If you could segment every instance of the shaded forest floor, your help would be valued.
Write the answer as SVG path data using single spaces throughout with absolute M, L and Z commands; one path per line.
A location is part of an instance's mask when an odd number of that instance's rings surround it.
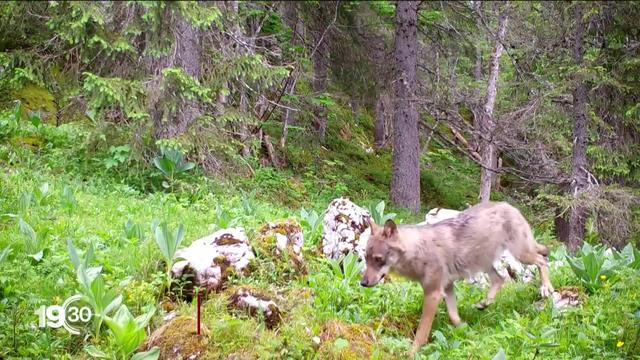
M 104 165 L 105 153 L 88 151 L 93 140 L 87 127 L 77 124 L 25 128 L 0 146 L 0 161 L 3 165 L 0 181 L 0 214 L 17 214 L 35 230 L 38 246 L 44 249 L 42 260 L 28 257 L 25 237 L 13 216 L 0 216 L 0 249 L 11 245 L 12 251 L 0 266 L 0 358 L 90 358 L 83 348 L 91 343 L 107 352 L 115 346 L 106 335 L 97 340 L 86 333 L 76 337 L 61 329 L 38 329 L 35 311 L 40 305 L 59 303 L 77 291 L 76 279 L 66 246 L 67 238 L 79 249 L 86 249 L 91 242 L 96 249 L 94 265 L 102 265 L 107 286 L 124 295 L 124 302 L 135 316 L 142 313 L 145 306 L 154 305 L 158 308 L 149 328 L 159 327 L 169 307 L 182 315 L 195 316 L 194 303 L 168 300 L 162 292 L 164 266 L 150 229 L 154 219 L 165 220 L 174 227 L 181 223 L 186 227 L 184 246 L 216 230 L 234 225 L 244 227 L 251 242 L 257 231 L 265 222 L 287 218 L 301 219 L 300 208 L 322 213 L 333 198 L 344 195 L 367 208 L 386 198 L 390 169 L 390 153 L 376 154 L 368 151 L 370 131 L 362 120 L 349 125 L 333 123 L 327 144 L 304 146 L 305 138 L 294 134 L 289 146 L 287 171 L 253 165 L 254 176 L 222 180 L 205 176 L 198 170 L 177 180 L 172 194 L 161 190 L 158 173 L 126 163 L 107 169 Z M 203 324 L 211 331 L 204 358 L 375 358 L 405 358 L 421 313 L 421 288 L 398 277 L 381 286 L 366 289 L 359 286 L 358 279 L 335 271 L 318 252 L 319 232 L 305 225 L 305 254 L 309 274 L 298 274 L 266 262 L 246 277 L 232 277 L 223 292 L 211 295 L 203 304 Z M 640 351 L 638 338 L 640 299 L 640 276 L 631 269 L 622 269 L 597 292 L 588 295 L 566 262 L 550 273 L 555 287 L 577 287 L 583 305 L 560 313 L 552 308 L 548 300 L 542 300 L 540 311 L 534 304 L 540 300 L 536 284 L 507 283 L 491 307 L 481 312 L 472 306 L 483 297 L 486 291 L 459 281 L 456 288 L 463 325 L 454 329 L 449 323 L 442 303 L 439 310 L 430 343 L 420 351 L 423 359 L 489 359 L 503 349 L 509 359 L 555 359 L 634 358 Z M 424 205 L 460 208 L 475 201 L 477 168 L 446 150 L 437 148 L 424 156 L 430 167 L 422 173 Z M 283 311 L 282 325 L 268 330 L 261 319 L 230 311 L 227 306 L 228 290 L 242 284 L 272 295 Z M 535 228 L 540 241 L 560 250 L 545 225 Z M 132 237 L 124 231 L 126 222 L 139 224 L 143 235 Z M 405 223 L 422 219 L 392 208 Z M 39 190 L 45 182 L 50 187 L 46 195 Z M 32 194 L 32 200 L 24 200 L 25 194 Z

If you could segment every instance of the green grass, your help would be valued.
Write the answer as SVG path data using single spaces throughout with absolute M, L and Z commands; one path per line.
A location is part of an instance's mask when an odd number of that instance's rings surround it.
M 18 214 L 38 232 L 47 231 L 44 259 L 36 264 L 24 252 L 25 237 L 20 232 L 15 217 L 0 216 L 0 250 L 9 245 L 13 251 L 0 267 L 0 358 L 88 358 L 82 347 L 90 343 L 106 351 L 115 350 L 105 326 L 99 340 L 92 338 L 88 326 L 82 336 L 73 336 L 62 330 L 31 328 L 38 321 L 34 312 L 40 305 L 58 304 L 77 290 L 75 275 L 65 246 L 68 238 L 82 251 L 92 242 L 96 250 L 93 266 L 102 265 L 107 286 L 121 293 L 135 317 L 143 313 L 146 306 L 155 305 L 158 310 L 152 321 L 152 329 L 162 324 L 164 266 L 150 229 L 154 219 L 168 222 L 173 229 L 182 222 L 186 230 L 183 246 L 218 229 L 229 217 L 246 229 L 251 241 L 262 224 L 279 218 L 298 218 L 300 206 L 322 212 L 332 198 L 346 194 L 364 206 L 385 199 L 390 154 L 368 154 L 346 141 L 330 144 L 321 157 L 310 156 L 309 166 L 280 171 L 257 167 L 255 177 L 233 181 L 207 178 L 197 171 L 181 179 L 176 194 L 151 191 L 141 183 L 154 178 L 153 170 L 135 171 L 122 168 L 110 172 L 87 158 L 104 156 L 99 152 L 87 155 L 81 141 L 88 135 L 82 128 L 71 124 L 56 128 L 46 125 L 38 130 L 24 130 L 23 136 L 37 136 L 44 144 L 35 148 L 4 143 L 0 147 L 0 214 Z M 258 270 L 246 277 L 232 277 L 228 287 L 247 284 L 275 295 L 284 313 L 283 323 L 275 330 L 268 330 L 260 319 L 230 311 L 227 306 L 228 291 L 212 295 L 203 303 L 203 321 L 212 333 L 204 358 L 359 358 L 362 354 L 374 358 L 405 358 L 420 316 L 421 290 L 417 284 L 395 278 L 389 283 L 369 289 L 361 288 L 356 281 L 346 282 L 336 276 L 318 254 L 317 244 L 307 242 L 304 249 L 310 272 L 287 281 L 276 281 L 279 267 L 263 263 L 270 271 Z M 583 289 L 584 305 L 559 315 L 547 306 L 540 312 L 533 305 L 538 300 L 537 285 L 508 283 L 488 310 L 478 311 L 472 305 L 484 296 L 484 292 L 461 281 L 457 286 L 460 313 L 465 323 L 457 329 L 450 326 L 442 303 L 434 325 L 431 341 L 419 354 L 425 359 L 490 359 L 502 348 L 510 359 L 602 359 L 639 358 L 640 277 L 637 272 L 623 268 L 618 281 L 589 296 Z M 422 175 L 427 205 L 461 207 L 476 193 L 470 184 L 476 173 L 470 164 L 443 151 L 428 155 L 433 167 Z M 43 183 L 49 183 L 51 196 L 20 210 L 21 193 L 34 192 Z M 569 267 L 563 267 L 551 273 L 555 286 L 582 286 Z M 126 239 L 123 226 L 129 220 L 142 225 L 143 239 Z M 61 203 L 61 190 L 67 185 L 73 190 L 77 205 L 65 207 Z M 192 316 L 196 311 L 193 303 L 177 302 L 178 313 Z M 420 219 L 399 211 L 399 217 L 407 222 Z M 322 337 L 321 345 L 313 343 L 312 336 Z M 245 207 L 240 190 L 245 190 Z

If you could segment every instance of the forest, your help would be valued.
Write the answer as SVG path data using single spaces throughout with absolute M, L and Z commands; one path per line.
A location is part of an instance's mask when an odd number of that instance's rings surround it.
M 627 359 L 640 358 L 640 2 L 624 1 L 234 1 L 0 1 L 0 359 Z M 392 272 L 376 286 L 366 287 L 362 275 L 372 260 L 366 243 L 410 223 L 421 229 L 452 226 L 469 208 L 504 201 L 519 210 L 531 227 L 554 288 L 545 295 L 543 269 L 501 256 L 490 271 L 507 280 L 491 305 L 478 307 L 490 287 L 483 272 L 458 281 L 448 290 L 457 297 L 461 323 L 452 320 L 448 296 L 437 307 L 426 345 L 415 347 L 427 309 L 427 291 L 418 283 Z M 488 239 L 503 230 L 489 227 Z

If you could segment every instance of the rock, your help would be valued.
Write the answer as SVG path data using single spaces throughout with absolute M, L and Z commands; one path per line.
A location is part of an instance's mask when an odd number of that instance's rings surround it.
M 449 209 L 438 208 L 434 208 L 429 210 L 425 216 L 425 221 L 419 224 L 421 225 L 426 224 L 434 224 L 444 220 L 457 217 L 460 211 Z
M 157 346 L 160 348 L 160 355 L 159 359 L 167 360 L 190 359 L 197 359 L 201 358 L 207 348 L 209 331 L 205 326 L 201 324 L 201 335 L 197 336 L 197 324 L 196 319 L 185 316 L 181 316 L 173 319 L 154 331 L 145 342 L 141 349 L 145 351 Z
M 253 316 L 260 314 L 264 317 L 267 328 L 272 329 L 276 327 L 281 322 L 282 318 L 280 309 L 274 301 L 268 297 L 254 290 L 247 288 L 238 288 L 229 298 L 229 308 L 247 312 Z
M 256 249 L 262 250 L 267 256 L 271 256 L 277 259 L 281 259 L 285 258 L 289 260 L 291 266 L 298 271 L 306 272 L 303 259 L 302 250 L 304 242 L 303 231 L 301 227 L 295 220 L 288 219 L 265 224 L 258 232 L 258 236 L 255 242 Z
M 342 197 L 333 200 L 330 204 L 325 214 L 323 222 L 322 246 L 322 250 L 325 256 L 332 259 L 337 259 L 341 256 L 351 251 L 355 251 L 363 261 L 367 242 L 370 236 L 371 231 L 368 224 L 371 218 L 371 216 L 368 211 L 356 205 L 346 198 Z
M 571 307 L 576 307 L 582 304 L 580 292 L 577 287 L 563 287 L 553 292 L 551 297 L 553 308 L 559 311 L 565 310 Z M 545 305 L 545 301 L 544 299 L 535 303 L 535 307 L 540 311 L 544 309 Z
M 243 228 L 231 228 L 217 231 L 210 235 L 195 241 L 189 246 L 178 251 L 175 257 L 185 259 L 175 263 L 172 268 L 172 277 L 179 279 L 188 274 L 193 274 L 192 284 L 201 287 L 208 291 L 220 289 L 228 270 L 233 270 L 242 273 L 255 257 Z

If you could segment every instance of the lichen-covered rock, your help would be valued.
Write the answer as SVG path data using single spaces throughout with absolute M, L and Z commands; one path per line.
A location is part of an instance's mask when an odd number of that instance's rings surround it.
M 291 266 L 298 271 L 305 269 L 302 252 L 303 243 L 304 243 L 303 231 L 301 227 L 295 220 L 288 219 L 268 223 L 261 227 L 255 242 L 256 249 L 259 249 L 266 253 L 266 255 L 278 259 L 288 259 Z
M 568 308 L 580 306 L 583 302 L 584 295 L 581 294 L 579 288 L 575 287 L 562 287 L 553 292 L 551 298 L 552 302 L 551 303 L 554 309 L 558 311 L 563 311 L 568 309 Z M 534 304 L 537 309 L 541 311 L 545 308 L 546 299 L 544 299 L 539 301 Z
M 195 285 L 203 288 L 208 291 L 220 289 L 228 270 L 233 269 L 241 274 L 255 257 L 243 228 L 231 228 L 221 230 L 195 241 L 189 246 L 178 251 L 175 257 L 185 259 L 175 263 L 172 268 L 172 276 L 178 280 L 188 274 L 192 274 L 194 279 L 188 279 Z
M 201 359 L 207 347 L 209 330 L 201 323 L 201 335 L 197 336 L 197 324 L 196 319 L 185 316 L 181 316 L 173 319 L 154 331 L 146 341 L 142 347 L 143 351 L 150 349 L 157 345 L 160 349 L 160 355 L 159 359 L 166 360 L 188 359 L 190 360 Z
M 322 247 L 322 251 L 327 258 L 336 259 L 345 254 L 351 251 L 355 251 L 363 261 L 367 242 L 371 233 L 369 223 L 371 216 L 368 211 L 358 206 L 346 198 L 342 197 L 333 200 L 330 204 L 325 214 L 323 222 Z
M 253 316 L 261 313 L 264 318 L 267 328 L 272 329 L 276 327 L 282 320 L 282 315 L 279 307 L 272 299 L 263 294 L 262 294 L 255 290 L 247 288 L 238 288 L 229 298 L 229 308 L 246 312 Z

